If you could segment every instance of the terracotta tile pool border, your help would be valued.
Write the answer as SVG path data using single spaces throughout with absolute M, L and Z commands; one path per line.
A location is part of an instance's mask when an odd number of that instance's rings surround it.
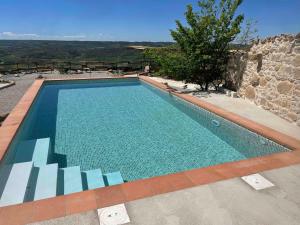
M 3 158 L 17 132 L 28 112 L 30 108 L 44 81 L 45 80 L 35 80 L 33 84 L 31 86 L 23 96 L 18 103 L 3 122 L 1 127 L 0 125 L 0 161 Z
M 25 224 L 60 217 L 121 203 L 165 193 L 232 178 L 300 163 L 300 141 L 281 133 L 230 112 L 226 111 L 190 95 L 176 93 L 172 91 L 173 94 L 205 109 L 275 141 L 295 151 L 279 153 L 255 158 L 221 164 L 204 168 L 195 169 L 172 174 L 134 181 L 118 185 L 101 188 L 42 200 L 4 207 L 0 207 L 0 221 L 4 224 Z M 2 159 L 34 100 L 43 84 L 45 80 L 36 80 L 0 127 L 0 159 Z M 147 77 L 141 76 L 138 78 L 165 91 L 171 91 L 164 85 L 154 81 Z M 126 79 L 133 77 L 116 77 L 112 78 L 77 78 L 66 80 L 79 80 Z M 50 79 L 53 81 L 65 80 L 67 79 Z

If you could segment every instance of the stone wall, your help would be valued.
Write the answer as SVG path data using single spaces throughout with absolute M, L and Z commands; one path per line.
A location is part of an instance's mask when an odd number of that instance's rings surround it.
M 240 83 L 238 91 L 239 96 L 247 99 L 262 107 L 267 110 L 269 110 L 283 118 L 300 126 L 300 33 L 297 36 L 283 35 L 273 37 L 258 41 L 251 48 L 247 55 L 246 63 L 242 72 L 242 80 Z

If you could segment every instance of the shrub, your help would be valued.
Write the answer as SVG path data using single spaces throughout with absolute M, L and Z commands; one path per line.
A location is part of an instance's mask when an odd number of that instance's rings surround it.
M 170 47 L 156 48 L 149 48 L 144 51 L 145 56 L 150 59 L 153 63 L 152 62 L 152 67 L 151 69 L 158 75 L 163 76 L 167 76 L 171 78 L 176 80 L 180 80 L 185 79 L 185 75 L 187 72 L 188 68 L 186 65 L 186 59 L 184 55 L 177 46 L 174 45 Z

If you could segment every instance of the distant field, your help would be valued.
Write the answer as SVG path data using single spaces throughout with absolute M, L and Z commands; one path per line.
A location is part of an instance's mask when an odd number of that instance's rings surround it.
M 170 45 L 172 43 L 160 42 L 103 42 L 81 41 L 37 41 L 5 40 L 0 40 L 0 64 L 15 63 L 23 63 L 62 62 L 98 61 L 109 62 L 132 61 L 139 61 L 143 60 L 142 50 L 138 47 L 142 46 L 153 47 L 158 47 Z

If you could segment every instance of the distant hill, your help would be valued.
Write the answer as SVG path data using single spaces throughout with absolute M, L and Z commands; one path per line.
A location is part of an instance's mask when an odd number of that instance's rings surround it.
M 163 47 L 172 44 L 168 42 L 123 42 L 101 41 L 40 41 L 36 40 L 32 41 L 28 40 L 0 40 L 0 64 L 13 63 L 54 62 L 69 61 L 73 62 L 86 61 L 99 61 L 108 62 L 131 61 L 139 61 L 143 60 L 143 55 L 141 49 L 133 46 L 154 47 Z

